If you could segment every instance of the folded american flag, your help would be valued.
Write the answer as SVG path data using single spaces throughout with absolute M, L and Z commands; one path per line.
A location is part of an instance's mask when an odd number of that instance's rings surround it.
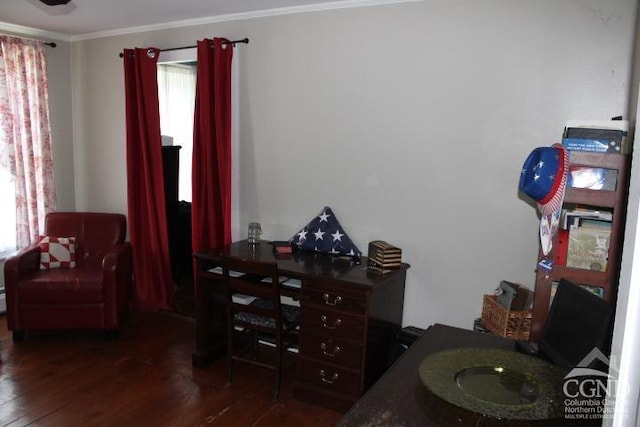
M 362 253 L 352 241 L 346 233 L 333 212 L 329 207 L 325 207 L 319 214 L 290 239 L 292 245 L 302 249 L 339 255 L 347 255 L 357 257 L 361 257 Z

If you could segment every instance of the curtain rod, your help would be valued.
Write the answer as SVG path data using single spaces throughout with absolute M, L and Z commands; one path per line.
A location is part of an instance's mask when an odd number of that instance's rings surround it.
M 5 35 L 11 37 L 19 38 L 28 40 L 32 40 L 37 42 L 41 42 L 42 40 L 32 38 L 16 35 L 7 34 L 3 33 L 0 33 L 0 35 Z M 58 45 L 54 42 L 44 42 L 43 41 L 44 45 L 54 48 Z
M 194 45 L 193 46 L 189 46 L 177 47 L 173 48 L 159 49 L 160 52 L 171 51 L 179 50 L 196 48 L 198 46 Z M 223 44 L 232 44 L 234 48 L 237 43 L 242 43 L 246 44 L 250 43 L 248 38 L 244 38 L 244 39 L 229 41 L 224 41 Z M 124 57 L 124 53 L 122 51 L 120 54 L 119 52 L 119 57 Z

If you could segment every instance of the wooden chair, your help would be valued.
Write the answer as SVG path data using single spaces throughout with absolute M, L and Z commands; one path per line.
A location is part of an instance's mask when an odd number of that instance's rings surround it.
M 232 384 L 234 361 L 248 363 L 275 371 L 275 382 L 273 392 L 273 399 L 278 400 L 281 379 L 283 354 L 285 347 L 294 336 L 293 331 L 299 323 L 300 313 L 299 307 L 281 304 L 280 286 L 278 268 L 276 262 L 262 262 L 232 257 L 224 257 L 222 266 L 227 300 L 227 338 L 228 384 Z M 258 337 L 270 338 L 275 345 L 273 363 L 268 360 L 258 359 Z M 239 337 L 248 333 L 252 336 L 241 345 Z M 252 356 L 247 356 L 248 350 L 252 350 Z M 247 298 L 254 300 L 247 304 Z M 242 303 L 237 301 L 243 299 Z

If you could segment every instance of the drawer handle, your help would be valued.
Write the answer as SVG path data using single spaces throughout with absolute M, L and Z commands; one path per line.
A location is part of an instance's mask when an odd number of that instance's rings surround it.
M 337 296 L 332 300 L 334 301 L 330 301 L 330 295 L 327 293 L 326 292 L 323 296 L 326 305 L 335 306 L 341 303 L 343 301 L 342 300 L 341 296 Z
M 339 319 L 339 318 L 334 321 L 333 325 L 329 325 L 326 320 L 328 320 L 326 315 L 321 315 L 321 320 L 323 327 L 330 330 L 334 330 L 338 328 L 341 324 L 341 319 Z
M 340 347 L 337 345 L 335 345 L 332 352 L 331 353 L 327 351 L 327 347 L 328 347 L 326 343 L 322 342 L 320 345 L 322 351 L 325 356 L 331 357 L 335 357 L 340 351 Z
M 338 373 L 333 373 L 328 379 L 324 370 L 325 369 L 321 369 L 319 372 L 322 381 L 326 383 L 331 384 L 335 383 L 338 379 L 339 377 Z

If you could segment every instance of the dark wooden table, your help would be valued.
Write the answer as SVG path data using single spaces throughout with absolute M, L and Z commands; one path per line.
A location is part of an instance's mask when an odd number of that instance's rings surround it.
M 224 325 L 224 301 L 220 293 L 222 276 L 210 270 L 222 264 L 224 255 L 249 260 L 277 263 L 280 275 L 297 280 L 299 287 L 291 288 L 284 282 L 281 288 L 282 294 L 299 300 L 301 309 L 296 377 L 293 385 L 296 398 L 343 411 L 351 407 L 362 395 L 388 368 L 393 361 L 391 351 L 395 336 L 401 328 L 403 311 L 406 272 L 409 267 L 406 263 L 386 274 L 377 274 L 368 270 L 366 257 L 356 259 L 306 251 L 296 251 L 289 255 L 274 255 L 271 243 L 264 241 L 257 245 L 251 245 L 245 240 L 208 251 L 194 254 L 196 262 L 195 282 L 196 292 L 196 340 L 192 361 L 193 367 L 201 367 L 225 352 Z
M 337 425 L 341 427 L 364 426 L 372 427 L 379 426 L 401 426 L 405 427 L 416 426 L 426 427 L 433 426 L 503 426 L 516 427 L 524 426 L 595 425 L 588 422 L 568 424 L 557 420 L 537 422 L 492 419 L 457 407 L 442 400 L 427 391 L 419 379 L 418 368 L 421 362 L 427 355 L 444 350 L 466 347 L 474 347 L 515 350 L 514 341 L 493 335 L 461 329 L 440 324 L 435 324 L 428 329 L 366 393 L 345 415 Z

